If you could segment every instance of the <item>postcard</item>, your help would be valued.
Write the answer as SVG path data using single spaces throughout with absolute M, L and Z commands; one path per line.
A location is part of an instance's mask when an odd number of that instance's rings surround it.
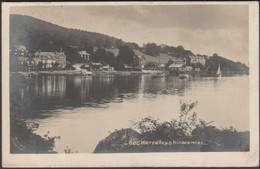
M 47 2 L 7 3 L 2 5 L 3 12 L 2 23 L 2 119 L 3 167 L 10 167 L 214 167 L 226 167 L 259 166 L 259 13 L 258 2 L 72 2 Z

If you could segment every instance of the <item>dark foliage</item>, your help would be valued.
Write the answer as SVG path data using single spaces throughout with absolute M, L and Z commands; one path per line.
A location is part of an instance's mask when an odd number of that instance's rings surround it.
M 35 122 L 26 122 L 22 120 L 21 119 L 22 116 L 21 111 L 17 103 L 12 102 L 14 103 L 11 103 L 10 114 L 10 152 L 13 153 L 57 153 L 53 151 L 55 144 L 55 139 L 60 139 L 60 137 L 50 137 L 49 135 L 49 131 L 42 137 L 34 133 L 39 128 L 39 124 Z
M 144 53 L 145 53 L 152 56 L 157 56 L 161 53 L 164 53 L 177 58 L 185 58 L 191 55 L 195 55 L 189 50 L 185 50 L 184 47 L 180 46 L 177 47 L 164 45 L 164 46 L 157 45 L 154 43 L 148 43 L 144 48 Z
M 146 55 L 147 54 L 153 56 L 158 56 L 159 55 L 161 50 L 160 46 L 158 46 L 154 43 L 148 43 L 145 48 L 144 50 Z
M 114 66 L 116 70 L 124 70 L 124 64 L 125 64 L 134 68 L 138 66 L 139 62 L 138 59 L 135 54 L 132 48 L 130 47 L 132 46 L 124 45 L 119 48 L 119 54 L 116 59 L 114 64 L 112 65 Z
M 77 49 L 97 46 L 98 47 L 110 47 L 119 45 L 119 46 L 125 43 L 121 40 L 102 34 L 73 29 L 64 28 L 60 26 L 34 18 L 29 16 L 15 15 L 10 15 L 10 42 L 11 46 L 15 44 L 23 44 L 30 47 L 30 51 L 36 50 L 49 51 L 54 51 L 61 48 L 65 49 L 66 48 L 73 48 Z
M 219 54 L 214 54 L 213 56 L 209 57 L 209 58 L 206 62 L 206 67 L 208 67 L 208 70 L 211 71 L 217 71 L 219 63 L 221 66 L 221 70 L 224 71 L 232 71 L 244 73 L 248 73 L 249 71 L 249 67 L 244 64 L 243 64 L 240 62 L 235 62 L 227 59 L 220 56 L 217 55 Z
M 197 118 L 197 113 L 193 111 L 193 108 L 199 103 L 195 102 L 187 103 L 181 101 L 180 115 L 178 120 L 174 119 L 168 122 L 160 122 L 156 119 L 149 117 L 144 118 L 138 121 L 132 121 L 132 127 L 128 129 L 123 129 L 116 131 L 112 133 L 106 138 L 104 140 L 100 141 L 95 150 L 95 153 L 104 153 L 111 152 L 109 153 L 122 152 L 183 152 L 188 151 L 192 152 L 197 151 L 207 151 L 205 152 L 214 151 L 249 151 L 249 132 L 239 132 L 231 126 L 230 128 L 219 129 L 212 125 L 209 125 L 213 122 L 206 122 Z M 204 143 L 199 145 L 193 144 L 188 144 L 184 145 L 180 144 L 166 145 L 133 145 L 127 144 L 131 141 L 141 141 L 139 140 L 149 142 L 153 141 L 155 142 L 159 141 L 163 142 L 176 141 L 197 141 Z M 137 130 L 138 132 L 134 131 Z
M 95 51 L 93 55 L 91 55 L 91 59 L 93 62 L 100 63 L 104 65 L 108 65 L 107 64 L 111 65 L 115 65 L 115 57 L 113 53 L 109 52 L 108 52 L 104 49 L 97 49 L 96 52 Z
M 145 65 L 144 69 L 151 70 L 157 69 L 158 65 L 158 64 L 153 62 L 149 62 Z

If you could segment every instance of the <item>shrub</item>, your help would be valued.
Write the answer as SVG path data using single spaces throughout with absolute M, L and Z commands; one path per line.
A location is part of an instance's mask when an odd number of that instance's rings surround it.
M 131 128 L 138 131 L 142 136 L 143 140 L 158 140 L 167 141 L 176 140 L 176 141 L 180 140 L 184 141 L 185 140 L 189 140 L 202 141 L 207 145 L 202 147 L 205 151 L 210 149 L 207 146 L 216 148 L 221 149 L 231 149 L 236 147 L 240 144 L 240 140 L 238 138 L 238 134 L 237 130 L 232 127 L 219 129 L 210 124 L 214 121 L 208 122 L 197 118 L 197 113 L 193 110 L 198 104 L 198 102 L 188 102 L 180 101 L 180 111 L 178 120 L 174 119 L 168 122 L 159 122 L 159 119 L 155 119 L 151 116 L 144 118 L 139 121 L 131 121 Z
M 172 119 L 171 121 L 162 123 L 158 121 L 160 119 L 155 119 L 149 116 L 149 117 L 144 118 L 139 121 L 131 121 L 131 128 L 134 129 L 138 130 L 145 138 L 153 140 L 159 139 L 166 140 L 170 140 L 175 139 L 177 140 L 182 139 L 186 139 L 191 136 L 192 131 L 196 128 L 197 117 L 197 113 L 195 112 L 190 113 L 192 112 L 190 111 L 199 103 L 197 102 L 189 102 L 191 103 L 181 101 L 179 120 Z
M 60 139 L 60 137 L 55 137 L 57 136 L 51 137 L 49 135 L 49 131 L 42 137 L 36 134 L 35 131 L 39 128 L 39 124 L 35 122 L 26 122 L 20 119 L 21 115 L 20 108 L 14 103 L 11 104 L 10 113 L 10 152 L 13 153 L 55 153 L 53 150 L 55 146 L 55 139 Z

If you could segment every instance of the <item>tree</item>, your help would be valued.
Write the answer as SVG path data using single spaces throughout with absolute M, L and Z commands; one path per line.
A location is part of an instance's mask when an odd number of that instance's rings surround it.
M 118 49 L 122 47 L 123 45 L 123 41 L 120 39 L 119 39 L 115 41 L 115 45 L 117 49 L 118 47 Z
M 59 65 L 58 61 L 57 63 L 56 61 L 54 64 L 54 69 L 58 69 Z
M 97 49 L 97 51 L 92 55 L 91 56 L 91 60 L 94 62 L 98 62 L 104 64 L 104 61 L 106 57 L 106 51 L 103 49 Z
M 107 51 L 106 56 L 104 60 L 106 64 L 114 65 L 115 61 L 115 57 L 113 53 L 112 52 L 108 52 Z
M 104 42 L 103 39 L 97 39 L 95 43 L 95 44 L 98 48 L 102 48 L 104 46 Z
M 169 59 L 168 63 L 165 65 L 167 69 L 171 64 L 175 63 L 171 60 L 173 59 Z
M 185 50 L 184 50 L 183 46 L 179 46 L 175 49 L 174 54 L 174 56 L 178 58 L 185 56 L 184 55 Z
M 133 47 L 133 49 L 137 49 L 136 50 L 140 48 L 138 44 L 134 43 L 131 43 Z
M 135 55 L 134 51 L 130 48 L 132 47 L 126 46 L 122 46 L 119 50 L 119 54 L 117 58 L 119 63 L 123 64 L 127 64 L 132 66 L 136 66 L 134 64 L 135 59 Z
M 67 64 L 66 65 L 65 69 L 68 70 L 75 70 L 76 68 L 72 66 L 73 65 L 69 63 Z
M 219 54 L 215 53 L 214 52 L 213 57 L 218 57 L 218 55 Z
M 42 65 L 44 65 L 44 69 L 48 68 L 47 67 L 47 63 L 46 62 Z
M 153 62 L 148 62 L 145 66 L 144 68 L 148 70 L 153 70 L 157 68 L 157 64 Z
M 110 48 L 109 49 L 113 46 L 113 44 L 109 39 L 105 39 L 104 43 L 104 47 L 106 48 Z
M 37 66 L 37 69 L 40 70 L 43 68 L 43 63 L 44 62 L 40 61 Z
M 153 56 L 158 56 L 160 54 L 160 50 L 161 50 L 160 46 L 158 46 L 154 43 L 149 43 L 146 45 L 145 52 L 147 54 Z

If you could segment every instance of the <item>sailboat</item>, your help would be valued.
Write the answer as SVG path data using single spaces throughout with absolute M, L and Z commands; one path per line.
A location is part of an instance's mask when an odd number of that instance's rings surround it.
M 216 75 L 217 77 L 221 77 L 222 75 L 222 73 L 220 68 L 220 64 L 219 62 L 218 69 Z

